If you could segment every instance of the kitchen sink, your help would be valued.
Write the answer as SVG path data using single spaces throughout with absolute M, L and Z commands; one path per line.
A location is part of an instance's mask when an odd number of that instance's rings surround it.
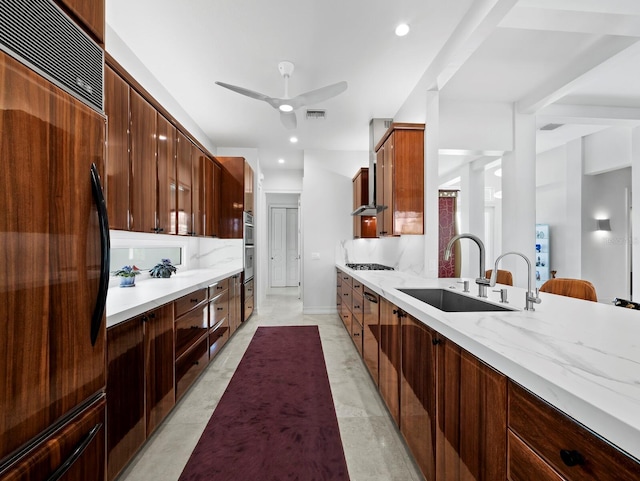
M 409 295 L 414 298 L 445 312 L 471 312 L 494 311 L 513 311 L 514 309 L 493 304 L 446 289 L 432 288 L 400 288 L 398 290 Z

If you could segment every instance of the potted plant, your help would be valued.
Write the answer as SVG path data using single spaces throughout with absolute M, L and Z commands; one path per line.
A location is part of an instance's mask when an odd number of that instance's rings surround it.
M 151 277 L 158 278 L 169 278 L 172 274 L 176 272 L 177 268 L 173 266 L 170 259 L 162 259 L 160 263 L 156 264 L 149 272 Z
M 112 273 L 116 276 L 121 277 L 120 287 L 131 287 L 135 286 L 135 277 L 141 273 L 139 268 L 134 265 L 131 266 L 127 265 L 117 270 Z

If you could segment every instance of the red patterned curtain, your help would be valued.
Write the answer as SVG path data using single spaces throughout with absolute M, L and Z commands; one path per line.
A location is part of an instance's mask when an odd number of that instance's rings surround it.
M 458 191 L 442 190 L 439 193 L 439 264 L 438 277 L 442 278 L 459 277 L 459 264 L 457 261 L 458 253 L 457 244 L 453 250 L 452 254 L 448 261 L 444 261 L 444 254 L 447 244 L 451 238 L 457 234 L 456 227 L 456 219 L 457 197 Z

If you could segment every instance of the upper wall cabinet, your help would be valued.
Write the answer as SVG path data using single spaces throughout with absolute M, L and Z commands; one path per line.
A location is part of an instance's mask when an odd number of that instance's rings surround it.
M 74 18 L 99 45 L 104 45 L 105 15 L 105 4 L 104 0 L 56 0 L 57 3 Z
M 177 132 L 175 127 L 161 115 L 157 114 L 157 158 L 158 180 L 158 223 L 157 228 L 159 233 L 173 234 L 177 234 L 177 215 L 176 206 L 177 202 L 176 193 L 177 177 L 176 166 L 176 144 Z
M 140 95 L 136 91 L 130 90 L 130 182 L 131 194 L 130 203 L 131 207 L 130 230 L 138 232 L 158 232 L 156 216 L 157 202 L 157 162 L 156 158 L 157 140 L 156 110 Z
M 424 124 L 393 123 L 376 146 L 377 163 L 376 180 L 376 205 L 387 207 L 377 214 L 377 230 L 379 236 L 391 236 L 411 234 L 424 235 Z
M 361 168 L 356 174 L 353 179 L 353 208 L 355 209 L 361 206 L 369 203 L 369 168 Z M 362 238 L 373 238 L 377 237 L 376 228 L 376 216 L 353 216 L 353 235 L 355 239 Z
M 249 165 L 243 157 L 215 157 L 222 166 L 221 177 L 221 199 L 220 222 L 220 237 L 227 238 L 242 238 L 243 234 L 243 211 L 253 213 L 253 171 Z
M 177 137 L 177 202 L 178 224 L 178 234 L 183 235 L 193 235 L 192 202 L 192 143 L 179 131 Z
M 110 228 L 118 230 L 129 230 L 129 224 L 129 119 L 129 96 L 130 90 L 129 85 L 113 70 L 106 65 L 105 70 L 105 112 L 108 119 L 107 126 L 106 172 L 105 189 Z

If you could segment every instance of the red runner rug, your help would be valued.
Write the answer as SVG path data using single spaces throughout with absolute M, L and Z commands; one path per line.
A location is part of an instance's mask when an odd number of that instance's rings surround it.
M 262 327 L 258 329 L 181 475 L 179 481 L 211 480 L 216 481 L 316 481 L 325 480 L 348 481 L 349 478 L 318 330 L 317 326 L 288 326 L 284 327 Z

